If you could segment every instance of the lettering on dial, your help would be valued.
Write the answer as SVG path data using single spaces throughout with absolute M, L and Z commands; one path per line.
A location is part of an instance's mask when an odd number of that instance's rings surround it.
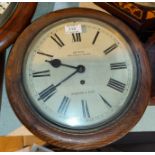
M 121 62 L 119 63 L 111 63 L 110 66 L 111 70 L 124 69 L 128 68 L 127 67 L 126 63 L 125 62 Z
M 72 33 L 73 42 L 81 42 L 81 34 L 79 33 Z
M 64 96 L 64 97 L 58 109 L 58 113 L 65 115 L 69 106 L 70 100 L 68 97 Z
M 82 106 L 83 117 L 86 118 L 90 118 L 90 113 L 88 107 L 87 101 L 85 100 L 81 100 Z
M 97 31 L 92 42 L 93 46 L 94 45 L 98 37 L 100 32 L 98 31 Z
M 35 77 L 43 77 L 50 76 L 50 70 L 43 70 L 45 71 L 41 71 L 32 73 L 32 76 Z
M 112 51 L 118 47 L 118 45 L 116 43 L 112 45 L 105 50 L 104 51 L 104 52 L 106 55 L 110 53 Z
M 107 85 L 108 86 L 114 89 L 115 90 L 121 92 L 122 94 L 125 89 L 125 84 L 114 79 L 110 78 L 110 79 Z
M 111 105 L 103 96 L 99 94 L 99 95 L 104 103 L 111 108 L 112 106 Z
M 51 36 L 51 38 L 59 47 L 63 47 L 65 45 L 58 35 L 55 33 L 55 34 Z
M 37 52 L 37 54 L 44 55 L 44 56 L 53 57 L 53 55 L 48 54 L 41 52 Z
M 45 102 L 56 93 L 56 88 L 53 84 L 51 85 L 47 88 L 40 92 L 39 94 L 40 98 L 39 96 L 38 100 L 43 100 Z

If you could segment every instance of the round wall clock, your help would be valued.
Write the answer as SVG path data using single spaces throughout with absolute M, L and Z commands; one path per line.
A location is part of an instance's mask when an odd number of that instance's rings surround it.
M 30 131 L 39 137 L 51 144 L 63 148 L 77 150 L 85 150 L 102 147 L 111 143 L 117 140 L 129 132 L 129 131 L 137 122 L 141 117 L 148 103 L 150 94 L 150 70 L 146 54 L 140 42 L 131 30 L 119 20 L 102 12 L 94 10 L 81 8 L 73 8 L 71 9 L 66 9 L 50 13 L 38 19 L 25 29 L 16 42 L 12 50 L 7 63 L 6 78 L 7 90 L 11 105 L 19 118 Z
M 37 5 L 37 3 L 25 3 L 5 2 L 0 2 L 0 52 L 3 52 L 8 46 L 14 42 L 17 37 L 21 32 L 30 22 L 32 16 L 34 12 Z

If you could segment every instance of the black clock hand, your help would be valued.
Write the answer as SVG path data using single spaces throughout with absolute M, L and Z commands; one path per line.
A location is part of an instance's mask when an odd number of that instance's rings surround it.
M 55 86 L 57 87 L 58 86 L 70 78 L 77 73 L 84 73 L 85 71 L 85 67 L 83 65 L 79 65 L 76 67 L 76 71 L 75 71 L 64 79 Z
M 61 66 L 67 67 L 75 69 L 77 69 L 77 67 L 75 66 L 70 65 L 61 63 L 61 60 L 59 59 L 55 59 L 50 61 L 46 60 L 45 61 L 49 63 L 54 67 L 57 68 Z
M 45 102 L 52 96 L 56 93 L 56 88 L 64 82 L 71 78 L 71 77 L 77 73 L 84 73 L 85 71 L 85 67 L 82 65 L 80 65 L 76 67 L 76 71 L 75 71 L 65 78 L 60 82 L 58 84 L 54 85 L 53 84 L 49 86 L 49 87 L 45 89 L 41 92 L 39 94 L 40 98 L 39 96 L 38 100 L 42 100 L 41 99 Z

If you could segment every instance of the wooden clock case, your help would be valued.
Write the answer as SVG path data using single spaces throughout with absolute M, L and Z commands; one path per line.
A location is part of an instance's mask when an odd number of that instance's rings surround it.
M 102 12 L 89 9 L 72 8 L 59 11 L 45 15 L 37 20 L 29 27 L 20 35 L 13 48 L 9 60 L 7 64 L 6 77 L 7 90 L 10 102 L 15 112 L 18 117 L 22 122 L 32 133 L 51 144 L 62 148 L 76 150 L 88 150 L 101 147 L 109 144 L 117 140 L 128 133 L 128 132 L 138 121 L 142 115 L 146 108 L 149 100 L 151 83 L 150 70 L 146 54 L 141 44 L 135 35 L 126 25 L 122 23 L 118 20 Z M 35 35 L 48 25 L 62 19 L 72 17 L 87 17 L 97 19 L 102 21 L 108 23 L 113 26 L 126 38 L 137 55 L 139 60 L 139 65 L 145 65 L 141 68 L 140 75 L 141 75 L 138 83 L 138 91 L 134 93 L 139 93 L 136 97 L 132 102 L 127 111 L 122 114 L 118 119 L 105 126 L 95 130 L 83 133 L 82 131 L 77 132 L 77 133 L 59 128 L 54 125 L 50 123 L 46 120 L 30 106 L 29 100 L 26 95 L 23 86 L 23 82 L 21 77 L 22 73 L 22 66 L 24 57 L 28 47 Z M 18 56 L 17 62 L 13 60 Z M 116 27 L 117 24 L 120 27 Z M 145 104 L 140 104 L 143 102 Z M 127 36 L 131 36 L 130 38 Z M 112 24 L 115 23 L 115 25 Z
M 20 2 L 22 3 L 18 3 L 16 8 L 15 9 L 15 10 L 11 16 L 4 25 L 3 24 L 1 28 L 0 26 L 0 52 L 3 52 L 10 44 L 14 43 L 15 40 L 26 26 L 31 23 L 30 22 L 31 18 L 34 13 L 35 9 L 37 5 L 37 3 L 28 3 Z
M 10 45 L 15 42 L 16 39 L 22 31 L 30 22 L 31 18 L 34 13 L 37 6 L 37 3 L 27 3 L 22 2 L 18 3 L 14 11 L 10 17 L 0 28 L 0 104 L 1 102 L 2 87 L 3 77 L 4 70 L 5 56 L 5 49 Z
M 130 2 L 95 2 L 95 4 L 99 6 L 103 9 L 107 11 L 112 14 L 112 15 L 117 17 L 123 21 L 135 31 L 141 40 L 145 42 L 149 36 L 151 36 L 154 31 L 155 33 L 155 8 L 151 7 L 145 7 L 136 3 Z
M 154 105 L 155 105 L 155 32 L 148 40 L 144 45 L 145 48 L 148 54 L 149 59 L 152 73 L 152 81 L 151 96 L 151 104 Z

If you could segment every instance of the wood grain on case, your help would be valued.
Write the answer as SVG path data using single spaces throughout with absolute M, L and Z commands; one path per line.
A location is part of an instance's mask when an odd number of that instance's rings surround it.
M 45 15 L 34 22 L 28 27 L 24 31 L 17 40 L 17 41 L 12 50 L 7 64 L 6 77 L 7 92 L 9 97 L 10 102 L 16 114 L 25 126 L 33 133 L 42 139 L 53 145 L 63 148 L 67 149 L 80 150 L 87 150 L 102 147 L 111 143 L 119 139 L 128 133 L 131 128 L 136 124 L 143 114 L 148 104 L 150 97 L 151 77 L 150 73 L 150 69 L 147 57 L 143 47 L 140 42 L 132 31 L 124 24 L 115 18 L 106 14 L 102 12 L 89 9 L 72 8 L 59 11 Z M 139 79 L 137 82 L 137 87 L 134 92 L 135 95 L 128 108 L 118 119 L 98 129 L 84 133 L 81 131 L 75 133 L 71 131 L 67 131 L 48 122 L 40 115 L 30 106 L 29 101 L 23 87 L 22 76 L 22 66 L 24 58 L 26 52 L 28 47 L 36 34 L 41 30 L 50 24 L 54 23 L 59 20 L 66 18 L 74 17 L 78 17 L 82 17 L 93 18 L 109 24 L 118 30 L 124 37 L 130 45 L 135 54 L 135 55 L 139 62 Z
M 147 51 L 150 63 L 152 75 L 152 79 L 151 92 L 151 102 L 150 100 L 151 105 L 155 105 L 155 32 L 148 40 L 144 46 L 145 46 L 146 51 Z
M 130 2 L 95 2 L 95 4 L 99 6 L 113 15 L 117 17 L 123 21 L 134 30 L 142 41 L 145 42 L 149 36 L 151 36 L 154 31 L 155 33 L 155 9 L 138 5 L 138 4 Z
M 13 14 L 8 20 L 0 29 L 0 53 L 4 51 L 10 44 L 14 43 L 15 40 L 22 31 L 30 22 L 32 16 L 34 12 L 37 5 L 37 3 L 28 3 L 20 2 L 22 3 L 18 3 L 14 13 Z

